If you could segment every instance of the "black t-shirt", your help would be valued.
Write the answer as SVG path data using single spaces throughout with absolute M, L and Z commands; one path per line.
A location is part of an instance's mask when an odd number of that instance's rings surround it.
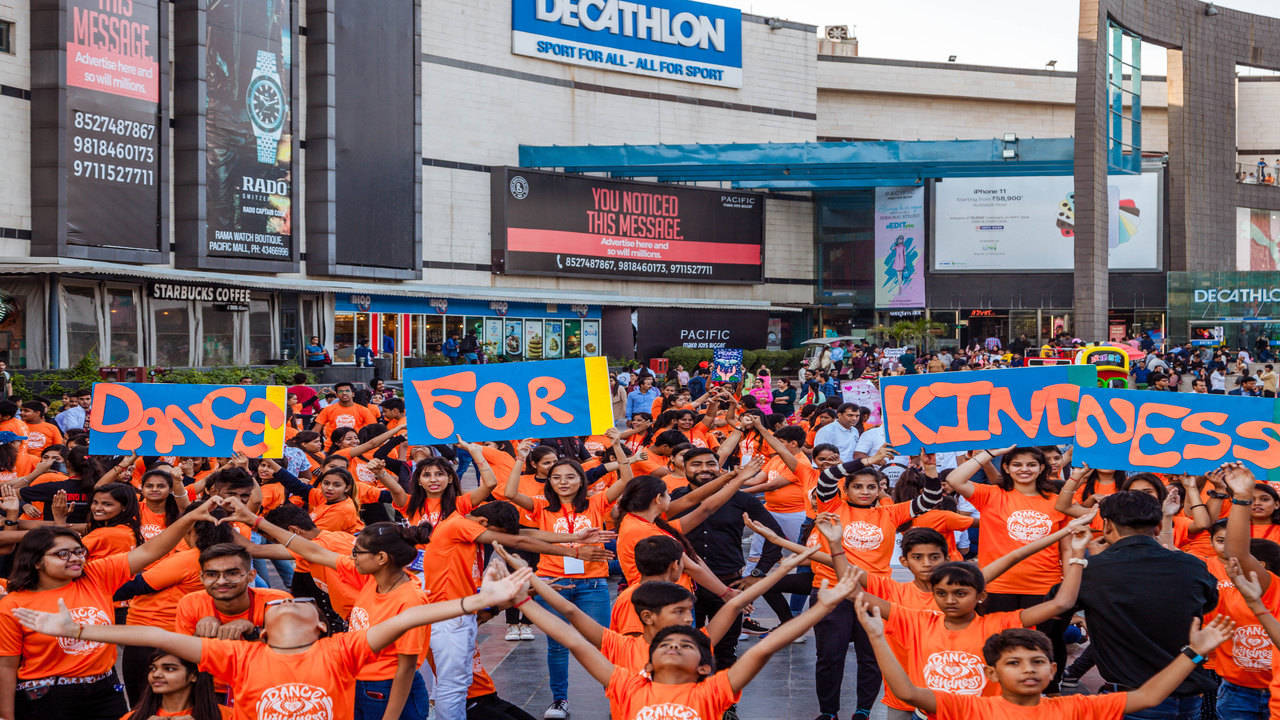
M 80 479 L 68 479 L 61 481 L 52 482 L 21 488 L 19 495 L 21 503 L 44 502 L 43 520 L 53 520 L 52 509 L 52 501 L 58 490 L 66 490 L 68 505 L 68 523 L 84 523 L 88 521 L 89 509 L 93 493 L 92 488 L 86 489 Z

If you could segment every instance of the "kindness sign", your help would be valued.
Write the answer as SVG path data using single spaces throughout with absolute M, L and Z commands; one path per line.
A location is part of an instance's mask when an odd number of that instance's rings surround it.
M 881 377 L 881 386 L 886 442 L 902 453 L 913 454 L 925 449 L 942 452 L 998 448 L 1013 445 L 1045 445 L 1074 442 L 1076 407 L 1083 389 L 1097 386 L 1096 369 L 1091 365 L 1058 365 L 1040 367 L 952 373 L 936 373 Z
M 1081 393 L 1076 425 L 1074 458 L 1093 467 L 1146 471 L 1202 474 L 1229 462 L 1242 462 L 1262 479 L 1280 479 L 1280 403 L 1276 399 L 1219 395 L 1093 388 Z
M 250 457 L 281 458 L 284 443 L 286 388 L 282 386 L 199 385 L 138 383 L 96 383 L 93 387 L 92 405 L 89 415 L 90 453 L 94 455 L 135 454 L 141 456 L 174 455 L 192 457 L 229 457 L 238 452 Z
M 471 442 L 529 437 L 544 438 L 601 434 L 613 425 L 607 359 L 602 357 L 532 362 L 416 368 L 405 370 L 405 395 L 409 442 L 415 444 L 453 443 L 458 435 Z

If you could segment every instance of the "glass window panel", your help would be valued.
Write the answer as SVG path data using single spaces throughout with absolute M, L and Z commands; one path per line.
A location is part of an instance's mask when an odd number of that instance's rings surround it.
M 461 343 L 465 322 L 463 316 L 457 316 L 451 315 L 446 317 L 445 321 L 446 329 L 446 337 L 453 337 L 456 343 Z
M 250 299 L 249 324 L 249 364 L 264 364 L 273 357 L 273 341 L 271 303 L 268 297 Z
M 188 301 L 152 300 L 151 304 L 155 337 L 155 364 L 162 366 L 187 366 L 191 365 L 190 352 L 190 305 Z
M 96 287 L 85 287 L 67 286 L 63 289 L 66 309 L 67 345 L 66 350 L 68 365 L 75 365 L 91 352 L 101 357 L 98 344 L 99 338 L 98 318 L 96 302 Z
M 235 325 L 233 313 L 220 310 L 213 304 L 202 304 L 202 365 L 207 366 L 224 366 L 234 364 Z
M 362 342 L 373 351 L 377 354 L 379 348 L 379 344 L 374 342 L 374 338 L 371 335 L 372 331 L 370 313 L 356 313 L 355 318 L 355 342 L 358 344 Z
M 139 365 L 138 310 L 134 291 L 127 289 L 108 289 L 110 333 L 110 364 L 122 366 L 135 366 Z
M 395 354 L 400 343 L 399 321 L 400 317 L 398 314 L 390 313 L 382 313 L 379 317 L 381 322 L 380 345 L 380 352 L 385 355 Z
M 331 357 L 335 363 L 354 363 L 355 335 L 355 315 L 348 313 L 336 313 L 335 317 L 334 332 L 334 349 Z
M 425 336 L 424 349 L 427 354 L 435 355 L 441 353 L 444 336 L 444 318 L 437 315 L 429 315 L 424 316 L 425 328 Z
M 410 315 L 410 346 L 408 351 L 408 355 L 413 357 L 420 358 L 425 357 L 426 353 L 425 344 L 425 316 L 418 314 Z

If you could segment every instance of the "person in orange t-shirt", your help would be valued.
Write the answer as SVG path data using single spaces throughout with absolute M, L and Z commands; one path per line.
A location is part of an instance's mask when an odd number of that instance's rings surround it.
M 34 457 L 39 458 L 45 448 L 63 443 L 63 435 L 55 424 L 47 422 L 44 415 L 47 406 L 42 402 L 31 400 L 23 403 L 20 413 L 20 417 L 27 427 L 25 446 L 25 451 Z
M 808 631 L 817 621 L 856 590 L 856 579 L 849 572 L 836 586 L 819 590 L 813 607 L 760 639 L 729 668 L 716 673 L 711 638 L 686 623 L 668 626 L 656 631 L 649 645 L 647 663 L 642 668 L 630 667 L 613 662 L 587 638 L 540 605 L 530 605 L 526 613 L 547 635 L 568 648 L 587 672 L 605 687 L 613 720 L 631 720 L 652 717 L 659 707 L 683 706 L 690 717 L 718 719 L 740 699 L 742 691 L 774 654 Z
M 33 473 L 39 462 L 38 458 L 25 451 L 26 434 L 14 434 L 12 431 L 0 430 L 0 482 L 11 483 L 16 480 L 24 478 Z M 15 419 L 10 422 L 22 423 Z
M 312 566 L 304 557 L 277 543 L 254 546 L 252 552 L 255 557 L 276 560 L 292 559 L 295 563 L 294 580 L 291 590 L 295 596 L 314 598 L 319 605 L 322 616 L 331 627 L 344 628 L 354 600 L 354 594 L 346 585 L 331 578 L 332 569 L 321 565 Z M 286 504 L 266 514 L 264 519 L 301 537 L 314 542 L 339 555 L 349 555 L 355 544 L 355 536 L 347 532 L 319 530 L 304 509 L 291 504 Z
M 395 506 L 412 525 L 424 525 L 433 527 L 455 512 L 466 514 L 486 499 L 496 485 L 496 479 L 478 445 L 466 444 L 475 449 L 472 456 L 480 477 L 480 484 L 470 492 L 462 492 L 460 480 L 452 463 L 442 457 L 428 457 L 418 462 L 414 467 L 411 480 L 412 492 L 408 494 L 405 503 Z
M 76 532 L 66 528 L 42 527 L 28 531 L 16 548 L 7 596 L 0 598 L 0 670 L 15 682 L 0 690 L 0 718 L 65 717 L 66 702 L 76 702 L 75 716 L 95 720 L 116 720 L 126 711 L 126 699 L 115 678 L 116 648 L 85 637 L 62 641 L 24 629 L 14 613 L 18 609 L 56 611 L 61 603 L 82 627 L 111 624 L 113 611 L 112 595 L 133 576 L 171 551 L 197 520 L 215 521 L 203 507 L 183 516 L 153 540 L 125 553 L 98 560 L 87 560 L 87 550 Z M 55 683 L 58 678 L 84 679 L 70 694 Z
M 112 483 L 95 488 L 90 507 L 88 531 L 83 538 L 83 543 L 88 550 L 90 560 L 102 558 L 117 553 L 128 552 L 143 541 L 140 532 L 139 507 L 137 492 L 132 486 L 121 483 Z
M 183 479 L 181 471 L 167 465 L 159 465 L 143 475 L 140 494 L 141 500 L 138 506 L 139 516 L 139 532 L 144 541 L 153 538 L 161 532 L 191 503 L 183 486 Z
M 359 503 L 356 498 L 356 482 L 346 470 L 333 468 L 323 472 L 319 480 L 319 491 L 324 504 L 316 504 L 313 497 L 310 509 L 313 521 L 319 529 L 346 532 L 354 534 L 364 526 L 359 514 Z
M 644 626 L 631 600 L 631 596 L 635 589 L 647 582 L 662 582 L 677 583 L 683 573 L 683 548 L 675 539 L 662 535 L 654 535 L 637 542 L 634 549 L 634 558 L 636 566 L 641 575 L 638 582 L 629 585 L 617 594 L 610 615 L 608 628 L 622 635 L 638 635 L 644 633 Z
M 178 602 L 187 594 L 202 589 L 198 558 L 200 553 L 199 549 L 187 549 L 172 553 L 142 572 L 122 589 L 116 596 L 130 601 L 125 622 L 130 625 L 143 625 L 171 629 L 174 624 Z M 124 648 L 121 663 L 126 690 L 132 704 L 137 704 L 148 682 L 145 670 L 151 650 L 147 648 Z M 226 541 L 230 542 L 230 528 L 226 526 L 215 526 L 215 530 L 222 529 Z M 187 541 L 195 541 L 194 531 Z
M 315 416 L 314 428 L 328 440 L 337 428 L 351 428 L 357 431 L 365 426 L 378 422 L 377 414 L 370 408 L 354 403 L 354 386 L 348 382 L 339 382 L 334 385 L 333 389 L 338 398 L 336 402 L 325 407 Z
M 894 654 L 887 639 L 892 627 L 880 617 L 878 609 L 859 598 L 857 605 L 858 619 L 870 638 L 876 657 L 892 690 L 909 704 L 940 720 L 1012 720 L 1035 718 L 1049 720 L 1115 720 L 1160 704 L 1168 697 L 1210 651 L 1230 636 L 1234 624 L 1223 617 L 1201 626 L 1199 619 L 1193 620 L 1188 647 L 1200 660 L 1193 660 L 1185 654 L 1178 656 L 1161 671 L 1134 690 L 1090 696 L 1079 695 L 1045 698 L 1043 693 L 1053 679 L 1055 664 L 1051 662 L 1052 648 L 1048 638 L 1041 633 L 1019 628 L 1002 629 L 980 639 L 978 666 L 962 674 L 948 673 L 953 685 L 962 685 L 966 689 L 981 684 L 991 692 L 952 692 L 922 685 Z M 939 671 L 947 670 L 952 658 L 944 657 L 936 661 Z
M 350 632 L 362 631 L 426 602 L 426 594 L 405 569 L 418 557 L 417 546 L 428 543 L 432 531 L 429 527 L 413 526 L 405 527 L 389 522 L 374 523 L 362 529 L 349 555 L 339 555 L 320 545 L 267 521 L 261 521 L 258 530 L 303 557 L 313 566 L 324 566 L 334 570 L 333 578 L 356 592 L 349 619 Z M 415 628 L 402 635 L 389 646 L 376 652 L 356 673 L 356 702 L 363 718 L 400 717 L 402 713 L 418 718 L 425 717 L 427 710 L 427 691 L 422 677 L 416 672 L 420 655 L 426 650 L 429 628 Z
M 743 418 L 774 452 L 767 460 L 757 481 L 742 488 L 746 492 L 764 492 L 764 505 L 781 528 L 787 540 L 800 541 L 803 526 L 808 516 L 807 489 L 816 486 L 818 473 L 803 452 L 805 433 L 799 426 L 786 426 L 779 428 L 776 434 L 766 427 L 758 415 L 750 414 Z M 748 562 L 745 572 L 751 574 L 763 552 L 765 538 L 757 533 L 752 539 L 748 555 Z M 792 595 L 791 607 L 794 613 L 802 609 L 806 595 Z
M 524 570 L 506 578 L 486 581 L 480 592 L 460 599 L 412 607 L 366 630 L 323 637 L 324 625 L 313 602 L 284 599 L 268 605 L 262 641 L 248 641 L 194 638 L 151 627 L 80 625 L 64 608 L 57 612 L 18 610 L 15 617 L 33 632 L 58 638 L 71 638 L 86 642 L 152 646 L 188 661 L 199 662 L 199 668 L 235 689 L 234 719 L 239 720 L 306 717 L 349 720 L 354 717 L 356 673 L 405 633 L 420 626 L 442 622 L 479 609 L 509 602 L 527 583 L 532 571 Z M 75 717 L 90 717 L 89 713 L 77 713 Z

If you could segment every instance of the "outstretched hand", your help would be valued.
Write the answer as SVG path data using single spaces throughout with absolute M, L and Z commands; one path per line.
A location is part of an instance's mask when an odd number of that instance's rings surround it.
M 12 609 L 14 615 L 24 627 L 35 632 L 58 637 L 67 637 L 75 635 L 80 626 L 73 619 L 63 599 L 58 598 L 58 612 L 46 612 L 20 607 Z
M 1231 637 L 1236 625 L 1226 614 L 1218 614 L 1209 623 L 1202 626 L 1199 618 L 1193 618 L 1189 636 L 1188 645 L 1199 654 L 1206 656 L 1216 647 Z
M 860 623 L 869 637 L 882 638 L 885 634 L 885 628 L 879 607 L 873 605 L 865 598 L 865 592 L 859 591 L 852 600 Z
M 504 577 L 495 579 L 490 577 L 485 578 L 478 593 L 481 600 L 481 607 L 489 607 L 506 604 L 522 594 L 527 593 L 528 584 L 533 576 L 533 569 L 525 567 L 511 573 Z
M 1226 567 L 1229 578 L 1247 602 L 1255 602 L 1261 599 L 1263 590 L 1256 571 L 1250 571 L 1246 576 L 1237 558 L 1232 557 L 1227 560 Z

